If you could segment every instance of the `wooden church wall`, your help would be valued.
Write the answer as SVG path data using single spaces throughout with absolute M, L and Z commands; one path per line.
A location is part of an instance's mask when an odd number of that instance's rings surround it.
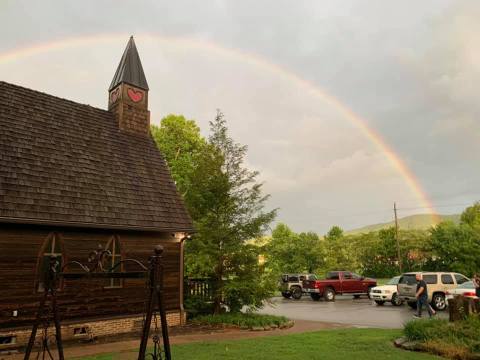
M 176 310 L 180 308 L 179 294 L 180 272 L 180 243 L 168 233 L 157 233 L 77 230 L 28 226 L 14 226 L 0 225 L 0 329 L 28 325 L 33 319 L 42 293 L 36 291 L 38 262 L 39 256 L 43 255 L 42 247 L 47 239 L 55 232 L 61 240 L 63 248 L 63 262 L 75 260 L 85 263 L 89 253 L 99 247 L 105 248 L 114 235 L 119 237 L 122 258 L 133 258 L 146 263 L 152 254 L 155 245 L 160 244 L 164 246 L 163 262 L 165 271 L 164 278 L 166 310 Z M 138 314 L 143 312 L 145 295 L 143 279 L 125 279 L 121 288 L 106 288 L 108 280 L 97 279 L 93 280 L 66 280 L 58 294 L 59 306 L 62 319 L 72 319 L 90 317 L 105 317 L 129 314 Z M 136 266 L 128 265 L 124 270 L 137 270 Z M 18 316 L 13 316 L 14 310 L 18 311 Z

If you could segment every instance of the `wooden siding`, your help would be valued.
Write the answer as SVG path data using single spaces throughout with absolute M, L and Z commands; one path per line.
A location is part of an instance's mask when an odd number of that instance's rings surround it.
M 170 234 L 164 233 L 93 231 L 27 226 L 14 226 L 0 225 L 0 329 L 28 325 L 33 319 L 42 293 L 35 292 L 35 285 L 37 281 L 37 262 L 43 245 L 50 233 L 57 233 L 62 242 L 64 251 L 64 261 L 75 260 L 86 263 L 89 252 L 101 246 L 105 247 L 112 236 L 117 235 L 120 239 L 122 254 L 125 258 L 134 258 L 145 263 L 153 253 L 153 249 L 156 244 L 162 244 L 165 249 L 163 259 L 165 270 L 164 278 L 166 310 L 180 310 L 179 278 L 180 274 L 180 244 Z M 66 280 L 58 294 L 60 310 L 62 319 L 75 319 L 141 313 L 144 308 L 144 280 L 125 279 L 121 288 L 105 288 L 106 280 L 97 279 L 93 280 Z M 135 270 L 139 268 L 134 265 L 129 265 L 123 270 Z M 18 310 L 18 317 L 13 317 L 13 310 Z

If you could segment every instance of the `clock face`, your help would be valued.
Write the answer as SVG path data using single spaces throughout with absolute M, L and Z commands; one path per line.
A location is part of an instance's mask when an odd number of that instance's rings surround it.
M 136 90 L 132 88 L 128 88 L 127 90 L 127 94 L 130 99 L 131 100 L 136 103 L 142 101 L 144 95 L 142 90 Z
M 118 99 L 120 95 L 120 87 L 118 87 L 110 93 L 110 97 L 111 103 L 115 103 Z

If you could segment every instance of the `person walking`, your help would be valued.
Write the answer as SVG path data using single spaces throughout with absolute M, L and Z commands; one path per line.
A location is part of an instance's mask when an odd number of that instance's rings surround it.
M 421 273 L 417 273 L 416 276 L 417 285 L 416 289 L 417 307 L 417 313 L 413 316 L 417 318 L 422 318 L 422 309 L 425 304 L 430 318 L 435 314 L 435 312 L 428 303 L 428 291 L 426 282 L 424 281 Z
M 475 273 L 473 278 L 472 281 L 474 285 L 476 294 L 477 297 L 480 298 L 480 275 L 477 273 Z

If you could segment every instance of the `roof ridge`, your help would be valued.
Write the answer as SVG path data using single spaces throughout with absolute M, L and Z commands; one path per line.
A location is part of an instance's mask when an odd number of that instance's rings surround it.
M 49 98 L 54 98 L 63 101 L 89 108 L 110 114 L 112 113 L 108 110 L 93 106 L 89 104 L 82 103 L 72 100 L 58 96 L 47 93 L 43 91 L 36 90 L 28 87 L 15 84 L 0 80 L 0 85 L 4 84 L 12 87 L 25 90 L 34 93 L 36 93 Z

